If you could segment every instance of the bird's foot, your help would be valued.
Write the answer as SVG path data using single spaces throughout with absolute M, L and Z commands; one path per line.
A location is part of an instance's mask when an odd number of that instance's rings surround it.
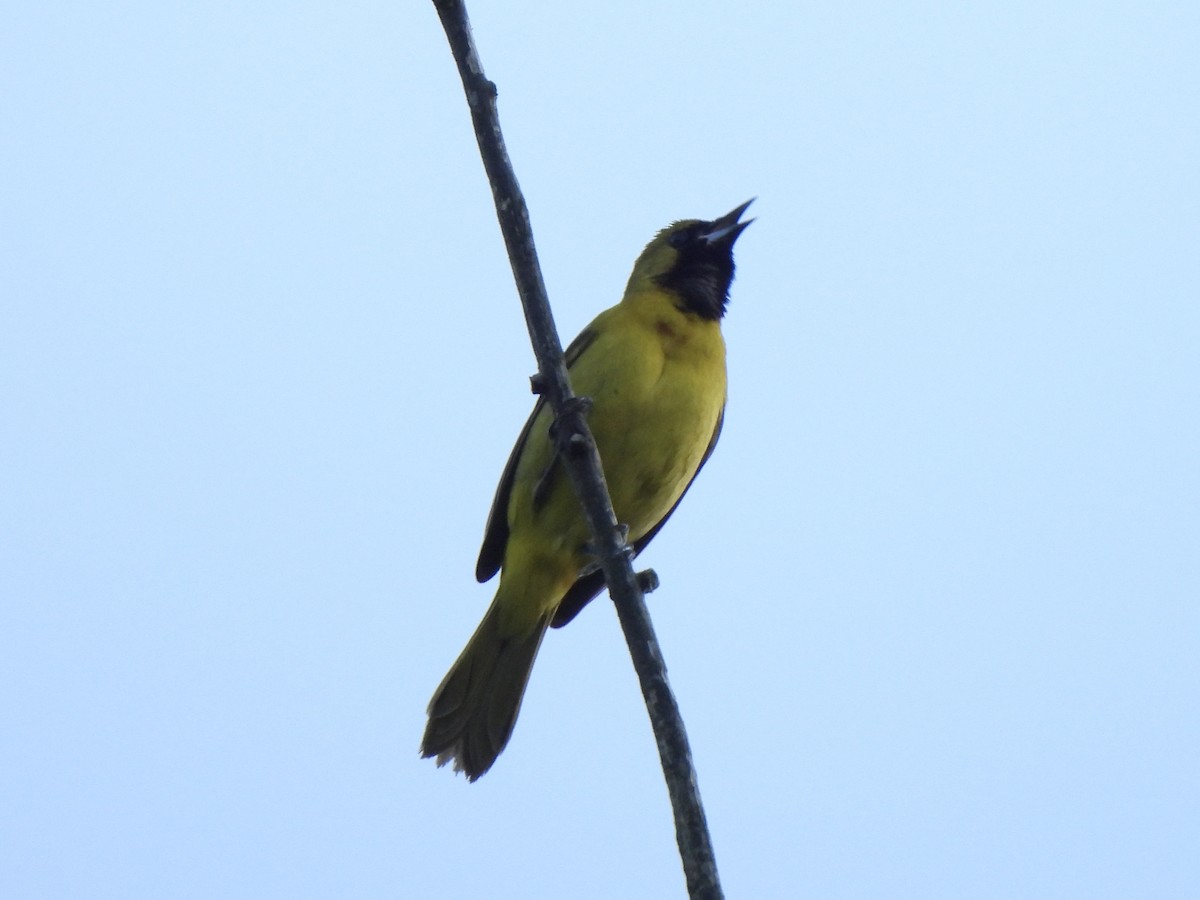
M 561 412 L 552 423 L 549 430 L 551 438 L 561 452 L 577 456 L 587 453 L 589 444 L 584 432 L 584 421 L 592 406 L 591 398 L 583 396 L 568 398 Z

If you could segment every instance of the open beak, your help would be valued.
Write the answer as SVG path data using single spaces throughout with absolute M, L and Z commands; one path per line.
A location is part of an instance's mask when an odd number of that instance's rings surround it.
M 754 219 L 749 219 L 743 222 L 739 222 L 740 217 L 756 198 L 752 198 L 725 215 L 711 222 L 708 232 L 704 237 L 709 244 L 723 241 L 731 246 L 742 232 Z

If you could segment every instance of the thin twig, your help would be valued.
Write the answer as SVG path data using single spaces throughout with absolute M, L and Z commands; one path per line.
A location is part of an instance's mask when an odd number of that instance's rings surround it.
M 464 3 L 459 0 L 434 0 L 461 76 L 483 162 L 493 193 L 497 212 L 539 367 L 538 386 L 556 413 L 559 448 L 582 506 L 608 589 L 616 607 L 652 723 L 675 817 L 677 838 L 690 899 L 720 900 L 723 896 L 683 721 L 667 680 L 665 666 L 626 542 L 619 528 L 603 476 L 600 459 L 585 417 L 586 407 L 573 395 L 534 246 L 528 212 L 505 148 L 496 109 L 496 87 L 485 76 L 475 48 Z

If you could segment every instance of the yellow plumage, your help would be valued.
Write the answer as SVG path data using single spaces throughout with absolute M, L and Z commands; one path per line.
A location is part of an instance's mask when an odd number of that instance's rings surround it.
M 598 447 L 617 519 L 629 527 L 628 541 L 638 553 L 666 520 L 711 452 L 719 434 L 726 394 L 725 347 L 719 326 L 733 273 L 732 245 L 748 222 L 738 222 L 748 203 L 715 221 L 679 221 L 660 232 L 638 258 L 621 303 L 600 314 L 567 349 L 568 370 L 575 393 L 593 400 L 588 421 Z M 511 734 L 531 667 L 546 628 L 567 623 L 604 585 L 600 572 L 588 571 L 588 532 L 576 497 L 548 435 L 553 411 L 540 400 L 517 442 L 497 490 L 477 568 L 478 580 L 485 581 L 501 569 L 500 584 L 490 609 L 432 699 L 421 754 L 449 761 L 474 781 L 491 766 Z

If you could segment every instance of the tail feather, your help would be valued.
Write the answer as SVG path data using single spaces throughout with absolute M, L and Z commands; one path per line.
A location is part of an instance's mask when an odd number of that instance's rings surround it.
M 422 742 L 421 753 L 424 758 L 436 757 L 439 767 L 453 760 L 455 770 L 465 773 L 469 781 L 475 781 L 491 767 L 511 736 L 533 663 L 548 625 L 548 618 L 539 619 L 532 631 L 516 635 L 504 635 L 500 628 L 498 605 L 494 603 L 459 657 L 434 694 L 428 708 L 429 719 Z

